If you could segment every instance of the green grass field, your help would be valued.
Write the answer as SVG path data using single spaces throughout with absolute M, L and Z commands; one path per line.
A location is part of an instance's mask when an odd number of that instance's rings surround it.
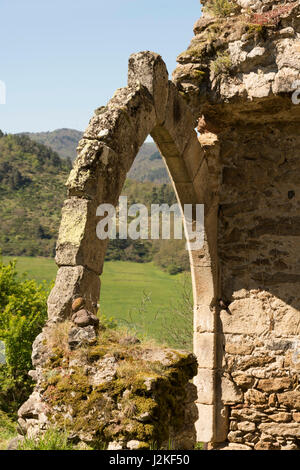
M 127 326 L 131 329 L 137 330 L 139 336 L 144 335 L 161 343 L 166 343 L 173 346 L 191 348 L 192 334 L 192 311 L 187 311 L 187 304 L 183 299 L 187 292 L 190 296 L 191 282 L 189 274 L 180 274 L 172 276 L 162 271 L 152 263 L 145 264 L 117 261 L 105 262 L 101 283 L 100 312 L 108 318 L 112 317 L 120 323 Z M 20 274 L 27 272 L 28 276 L 40 282 L 44 280 L 50 283 L 54 280 L 57 269 L 53 259 L 39 258 L 17 257 L 17 269 Z M 188 340 L 186 344 L 180 340 L 183 335 Z M 3 257 L 4 262 L 8 262 L 12 257 Z M 179 339 L 174 339 L 178 335 Z

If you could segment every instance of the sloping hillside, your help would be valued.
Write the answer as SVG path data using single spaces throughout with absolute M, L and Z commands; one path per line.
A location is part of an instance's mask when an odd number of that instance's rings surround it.
M 141 148 L 128 175 L 129 178 L 141 182 L 149 181 L 155 183 L 169 183 L 170 181 L 164 164 L 154 142 L 145 142 Z M 33 140 L 48 146 L 63 158 L 69 158 L 72 162 L 76 157 L 76 148 L 82 136 L 82 132 L 71 129 L 59 129 L 52 132 L 30 133 L 24 133 L 27 135 Z
M 6 135 L 0 133 L 0 196 L 1 200 L 0 211 L 1 224 L 0 229 L 0 248 L 3 254 L 43 256 L 53 256 L 60 216 L 60 211 L 66 192 L 64 184 L 70 170 L 69 162 L 60 158 L 57 153 L 41 144 L 31 141 L 28 136 Z
M 143 144 L 140 150 L 128 175 L 128 177 L 137 181 L 141 182 L 145 182 L 147 181 L 155 183 L 170 183 L 169 177 L 163 161 L 155 143 L 147 142 Z
M 82 132 L 77 130 L 63 128 L 50 132 L 28 133 L 23 133 L 31 138 L 30 139 L 45 145 L 51 148 L 51 149 L 59 154 L 61 158 L 69 158 L 72 162 L 76 157 L 76 148 L 78 143 L 82 136 Z

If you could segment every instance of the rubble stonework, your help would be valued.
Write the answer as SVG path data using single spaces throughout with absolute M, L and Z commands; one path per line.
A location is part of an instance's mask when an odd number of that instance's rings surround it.
M 194 37 L 189 48 L 178 57 L 178 65 L 172 79 L 198 119 L 199 139 L 205 152 L 218 204 L 218 263 L 219 279 L 217 289 L 218 304 L 214 375 L 211 381 L 214 390 L 215 420 L 211 425 L 212 443 L 230 442 L 230 448 L 241 446 L 250 449 L 299 449 L 299 363 L 300 303 L 299 286 L 300 276 L 299 253 L 300 241 L 299 140 L 300 108 L 291 101 L 300 76 L 300 1 L 244 1 L 230 2 L 235 8 L 225 16 L 213 14 L 211 8 L 213 0 L 204 3 L 204 14 L 195 24 Z M 207 383 L 204 375 L 200 383 Z
M 67 321 L 45 329 L 43 339 L 34 345 L 36 354 L 34 364 L 36 368 L 35 377 L 36 385 L 35 390 L 26 403 L 18 411 L 19 432 L 28 437 L 35 438 L 50 428 L 54 427 L 68 433 L 69 439 L 80 448 L 88 448 L 98 450 L 167 448 L 191 449 L 196 441 L 195 424 L 198 416 L 195 401 L 197 394 L 196 388 L 190 381 L 197 372 L 197 361 L 192 353 L 148 346 L 140 343 L 137 338 L 125 336 L 113 330 L 97 329 L 91 325 L 78 327 Z

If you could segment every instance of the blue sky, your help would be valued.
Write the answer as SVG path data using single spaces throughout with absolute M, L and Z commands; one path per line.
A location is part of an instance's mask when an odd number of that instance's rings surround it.
M 6 132 L 36 131 L 45 131 L 65 127 L 82 130 L 86 127 L 94 109 L 108 101 L 116 89 L 126 85 L 127 65 L 128 58 L 131 53 L 143 50 L 152 50 L 161 54 L 167 64 L 170 76 L 176 65 L 176 56 L 187 47 L 193 35 L 193 24 L 200 16 L 200 0 L 21 0 L 1 0 L 0 13 L 2 21 L 0 32 L 0 80 L 6 82 L 7 94 L 6 105 L 0 105 L 0 129 Z

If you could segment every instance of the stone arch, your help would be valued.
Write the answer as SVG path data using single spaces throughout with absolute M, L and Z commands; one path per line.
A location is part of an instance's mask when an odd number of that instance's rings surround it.
M 198 251 L 190 251 L 190 256 L 195 310 L 194 319 L 194 351 L 198 360 L 199 372 L 195 382 L 198 388 L 198 406 L 199 410 L 198 439 L 205 442 L 213 441 L 216 425 L 215 372 L 216 368 L 216 322 L 215 305 L 218 275 L 216 251 L 216 232 L 217 206 L 204 150 L 197 137 L 194 118 L 184 100 L 168 77 L 166 66 L 160 56 L 151 52 L 142 52 L 129 57 L 128 87 L 118 89 L 107 105 L 96 110 L 78 147 L 78 155 L 67 182 L 68 196 L 62 210 L 62 218 L 56 252 L 56 262 L 59 268 L 55 284 L 48 300 L 49 324 L 70 318 L 72 301 L 77 297 L 85 296 L 87 308 L 93 311 L 100 295 L 100 280 L 108 241 L 99 240 L 96 235 L 96 209 L 102 202 L 116 205 L 128 172 L 140 147 L 150 133 L 164 158 L 179 204 L 205 204 L 205 247 Z

